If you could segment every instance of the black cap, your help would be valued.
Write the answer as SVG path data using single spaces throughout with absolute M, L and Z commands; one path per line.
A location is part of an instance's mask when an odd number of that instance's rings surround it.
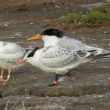
M 50 35 L 56 36 L 60 38 L 62 38 L 64 34 L 61 30 L 57 29 L 49 28 L 51 29 L 47 29 L 42 32 L 41 35 L 49 35 L 52 36 Z

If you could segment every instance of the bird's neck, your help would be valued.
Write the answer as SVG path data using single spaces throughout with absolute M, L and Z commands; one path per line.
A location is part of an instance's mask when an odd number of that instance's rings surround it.
M 43 38 L 44 43 L 44 47 L 51 46 L 57 45 L 55 44 L 58 43 L 59 40 L 60 39 L 54 36 L 48 37 L 50 36 L 45 36 L 47 37 Z
M 43 49 L 38 49 L 40 50 L 37 50 L 33 56 L 34 57 L 30 57 L 28 60 L 29 63 L 37 67 L 38 67 L 40 57 L 42 53 Z

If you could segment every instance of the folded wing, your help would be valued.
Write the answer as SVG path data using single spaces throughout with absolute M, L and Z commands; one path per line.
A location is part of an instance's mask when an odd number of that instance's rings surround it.
M 48 66 L 46 67 L 57 68 L 65 67 L 78 63 L 76 62 L 80 62 L 83 58 L 84 59 L 91 54 L 89 52 L 81 51 L 82 50 L 78 51 L 74 51 L 74 49 L 70 49 L 56 46 L 52 46 L 54 47 L 49 47 L 48 49 L 44 50 L 44 51 L 41 57 L 40 61 L 41 61 L 43 65 Z

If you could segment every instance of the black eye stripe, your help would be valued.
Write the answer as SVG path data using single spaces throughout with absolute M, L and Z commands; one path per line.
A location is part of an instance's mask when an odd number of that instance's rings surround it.
M 62 31 L 57 29 L 51 29 L 53 28 L 45 30 L 40 34 L 43 35 L 52 35 L 62 38 L 63 36 L 63 32 Z

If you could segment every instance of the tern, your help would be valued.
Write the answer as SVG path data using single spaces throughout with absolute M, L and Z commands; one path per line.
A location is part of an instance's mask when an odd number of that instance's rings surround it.
M 17 64 L 20 64 L 24 62 L 28 62 L 46 72 L 50 72 L 51 73 L 55 72 L 56 74 L 56 75 L 55 79 L 51 85 L 52 86 L 54 86 L 58 84 L 59 77 L 68 73 L 74 68 L 75 68 L 80 65 L 84 63 L 90 62 L 93 60 L 99 59 L 100 58 L 104 58 L 110 56 L 110 51 L 108 50 L 104 50 L 104 49 L 91 46 L 87 45 L 87 44 L 80 41 L 76 39 L 65 36 L 63 32 L 61 30 L 57 29 L 48 29 L 46 30 L 45 30 L 41 33 L 28 39 L 29 40 L 42 39 L 44 42 L 44 47 L 40 49 L 36 48 L 35 48 L 27 54 L 24 58 L 24 59 L 18 61 Z
M 28 50 L 28 47 L 27 49 L 23 48 L 19 45 L 12 42 L 10 42 L 0 41 L 0 64 L 1 72 L 0 79 L 0 83 L 6 83 L 10 78 L 10 76 L 12 69 L 16 68 L 22 65 L 21 63 L 21 65 L 17 65 L 16 62 L 23 58 L 24 58 L 25 55 Z M 7 69 L 8 70 L 8 74 L 6 80 L 4 77 L 3 79 L 4 69 Z

